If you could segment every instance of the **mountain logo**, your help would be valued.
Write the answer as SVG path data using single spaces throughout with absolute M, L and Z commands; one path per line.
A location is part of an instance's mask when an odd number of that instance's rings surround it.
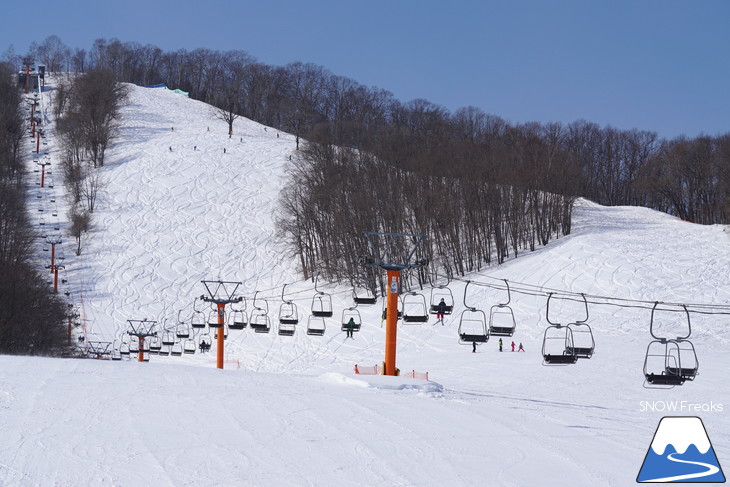
M 662 483 L 677 482 L 700 483 L 724 483 L 726 480 L 706 431 L 704 425 L 699 417 L 664 417 L 660 421 L 641 468 L 636 480 L 639 483 Z

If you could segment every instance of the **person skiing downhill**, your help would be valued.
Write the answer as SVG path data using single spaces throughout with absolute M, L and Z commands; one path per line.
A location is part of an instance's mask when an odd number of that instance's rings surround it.
M 520 341 L 518 348 L 518 352 L 525 352 L 524 347 L 523 349 L 523 345 Z
M 498 343 L 499 347 L 499 351 L 502 352 L 503 350 L 503 342 L 501 338 L 500 338 Z
M 511 344 L 511 351 L 513 352 L 515 351 L 515 347 L 516 345 L 514 341 L 512 341 Z

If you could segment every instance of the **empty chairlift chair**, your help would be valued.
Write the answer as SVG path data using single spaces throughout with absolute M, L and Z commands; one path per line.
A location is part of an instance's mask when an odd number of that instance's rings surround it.
M 181 342 L 177 342 L 171 346 L 170 347 L 170 355 L 173 356 L 181 356 L 183 352 L 183 346 Z
M 659 303 L 655 303 L 651 313 L 650 332 L 654 340 L 648 345 L 644 364 L 645 387 L 671 387 L 683 385 L 685 381 L 693 381 L 698 372 L 698 361 L 693 343 L 687 339 L 691 336 L 691 323 L 689 313 L 686 306 L 682 305 L 686 315 L 688 327 L 687 333 L 680 337 L 670 338 L 659 336 L 654 328 L 654 315 Z
M 210 329 L 216 329 L 221 327 L 222 326 L 219 322 L 219 311 L 216 309 L 214 309 L 209 311 L 208 315 L 207 324 Z
M 175 336 L 179 339 L 186 339 L 190 337 L 190 326 L 182 320 L 180 315 L 181 311 L 178 311 L 178 322 L 175 329 Z
M 184 341 L 183 346 L 183 353 L 186 354 L 195 354 L 197 348 L 195 340 L 193 338 L 189 338 Z
M 284 299 L 284 295 L 286 284 L 282 287 L 282 303 L 279 309 L 279 321 L 278 334 L 282 336 L 293 336 L 299 321 L 297 307 L 292 301 Z
M 312 316 L 325 318 L 333 316 L 333 312 L 331 295 L 318 290 L 317 287 L 318 275 L 315 278 L 315 294 L 312 300 L 311 311 Z
M 410 292 L 402 296 L 402 305 L 403 309 L 402 314 L 402 319 L 404 323 L 415 324 L 420 324 L 428 322 L 428 308 L 425 296 L 416 292 Z
M 229 323 L 228 325 L 231 330 L 241 330 L 245 328 L 248 324 L 248 315 L 246 311 L 246 303 L 245 299 L 244 299 L 242 308 L 231 308 L 232 313 L 229 314 Z
M 461 313 L 458 331 L 460 343 L 467 345 L 477 343 L 486 343 L 489 339 L 489 333 L 486 315 L 483 311 L 471 306 L 466 303 L 466 299 L 467 291 L 470 281 L 468 281 L 464 289 L 464 305 L 466 309 Z
M 253 309 L 252 309 L 249 321 L 249 326 L 257 333 L 268 333 L 270 330 L 270 320 L 268 314 L 268 303 L 266 300 L 262 300 L 262 306 L 258 306 L 256 298 L 258 291 L 255 292 L 253 303 Z
M 501 336 L 510 337 L 514 334 L 516 326 L 516 322 L 513 310 L 509 305 L 511 298 L 510 288 L 507 280 L 504 280 L 507 291 L 507 300 L 505 303 L 501 303 L 494 305 L 490 308 L 489 321 L 489 331 L 491 336 Z
M 158 354 L 161 349 L 163 344 L 161 338 L 157 336 L 153 336 L 149 338 L 149 353 L 154 354 Z M 147 341 L 144 342 L 147 343 Z
M 307 326 L 307 335 L 318 336 L 323 336 L 326 329 L 325 318 L 321 316 L 317 316 L 313 314 L 309 316 Z
M 352 293 L 353 301 L 358 305 L 372 305 L 376 303 L 377 299 L 376 295 L 370 288 L 363 285 L 354 284 Z
M 193 304 L 193 313 L 191 317 L 191 327 L 195 329 L 200 329 L 205 328 L 206 324 L 205 316 L 203 312 L 195 308 L 195 303 L 198 298 L 196 298 Z
M 546 318 L 549 324 L 544 333 L 542 348 L 543 361 L 543 365 L 566 365 L 576 363 L 578 357 L 573 346 L 572 330 L 566 325 L 550 321 L 549 314 L 549 307 L 553 294 L 549 292 L 546 309 Z

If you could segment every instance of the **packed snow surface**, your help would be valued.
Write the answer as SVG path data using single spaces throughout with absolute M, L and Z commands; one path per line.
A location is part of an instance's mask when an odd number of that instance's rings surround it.
M 397 365 L 404 372 L 428 373 L 430 380 L 354 375 L 353 366 L 371 367 L 382 362 L 385 334 L 380 318 L 383 303 L 359 308 L 364 326 L 351 340 L 339 329 L 341 312 L 353 304 L 349 288 L 320 281 L 319 289 L 331 294 L 335 316 L 327 319 L 323 337 L 305 334 L 315 287 L 296 273 L 296 261 L 278 244 L 273 221 L 280 189 L 297 182 L 288 177 L 289 157 L 296 157 L 294 137 L 242 118 L 236 120 L 232 136 L 207 105 L 168 91 L 133 87 L 123 113 L 123 125 L 101 172 L 106 183 L 94 213 L 94 225 L 77 258 L 70 236 L 62 244 L 64 289 L 80 308 L 82 325 L 74 331 L 92 342 L 121 340 L 129 320 L 153 320 L 173 331 L 179 320 L 189 323 L 196 309 L 208 313 L 211 307 L 194 299 L 206 293 L 202 280 L 238 281 L 250 313 L 256 290 L 258 307 L 268 306 L 272 329 L 268 334 L 229 330 L 224 371 L 214 369 L 215 345 L 209 353 L 165 357 L 153 355 L 149 363 L 0 356 L 0 485 L 16 486 L 238 486 L 430 486 L 633 485 L 661 416 L 701 416 L 721 463 L 730 457 L 728 315 L 692 314 L 692 340 L 698 353 L 699 373 L 695 380 L 673 389 L 645 389 L 642 370 L 649 334 L 650 308 L 592 303 L 588 320 L 595 338 L 595 355 L 570 366 L 542 366 L 541 345 L 547 323 L 545 294 L 513 292 L 511 304 L 517 321 L 516 335 L 504 338 L 504 352 L 499 353 L 496 336 L 476 349 L 459 344 L 457 329 L 464 306 L 464 280 L 450 282 L 456 307 L 443 323 L 399 324 Z M 501 280 L 561 291 L 644 301 L 730 304 L 730 234 L 721 226 L 697 226 L 645 208 L 603 207 L 581 199 L 576 204 L 572 234 L 472 276 L 466 302 L 485 311 L 507 298 L 504 291 L 479 285 Z M 300 321 L 292 338 L 276 334 L 284 284 L 285 297 L 297 305 Z M 550 320 L 565 323 L 584 317 L 581 302 L 553 299 Z M 68 229 L 60 171 L 54 171 L 57 218 L 60 233 Z M 683 314 L 663 311 L 656 315 L 658 329 L 681 333 Z M 53 167 L 59 167 L 61 152 L 49 119 L 47 145 Z M 511 352 L 511 340 L 525 345 L 526 353 Z M 42 94 L 49 114 L 50 91 Z

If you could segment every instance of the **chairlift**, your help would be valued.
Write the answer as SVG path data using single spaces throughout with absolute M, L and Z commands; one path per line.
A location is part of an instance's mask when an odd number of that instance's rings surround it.
M 245 328 L 248 324 L 248 316 L 246 310 L 246 302 L 244 297 L 243 302 L 243 308 L 239 309 L 234 308 L 232 304 L 232 311 L 229 315 L 229 322 L 228 327 L 232 330 L 241 330 Z
M 507 302 L 494 305 L 490 308 L 489 323 L 489 329 L 490 335 L 497 336 L 502 336 L 509 337 L 513 336 L 516 326 L 516 322 L 513 310 L 509 305 L 511 298 L 511 294 L 508 281 L 505 279 L 504 281 L 506 285 L 507 293 Z
M 326 326 L 324 317 L 313 314 L 309 316 L 307 326 L 307 334 L 314 336 L 323 336 L 325 332 Z
M 222 326 L 219 320 L 219 313 L 223 313 L 225 318 L 225 310 L 212 309 L 208 314 L 208 318 L 207 322 L 209 329 L 216 329 Z
M 581 293 L 584 302 L 586 314 L 586 319 L 567 324 L 571 331 L 571 341 L 567 347 L 569 352 L 573 353 L 579 358 L 585 358 L 590 359 L 594 353 L 595 343 L 591 328 L 587 323 L 589 315 L 588 308 L 588 304 L 585 295 Z
M 162 335 L 162 337 L 160 345 L 172 345 L 176 342 L 175 335 L 170 331 L 165 331 Z
M 341 326 L 341 331 L 350 331 L 355 332 L 360 331 L 362 324 L 362 319 L 356 305 L 349 308 L 344 309 L 342 313 Z
M 694 346 L 688 339 L 691 335 L 691 325 L 690 316 L 686 306 L 682 305 L 687 318 L 688 328 L 686 335 L 675 338 L 658 337 L 654 329 L 654 315 L 659 303 L 655 302 L 651 312 L 650 332 L 654 340 L 648 344 L 644 365 L 645 387 L 671 387 L 683 385 L 685 381 L 693 381 L 698 372 L 698 361 Z
M 121 343 L 119 349 L 120 354 L 124 356 L 129 356 L 131 351 L 128 343 Z
M 355 303 L 359 305 L 370 305 L 375 304 L 377 300 L 377 296 L 369 287 L 363 286 L 358 286 L 356 283 L 353 287 L 352 296 Z
M 542 349 L 543 361 L 543 365 L 566 365 L 576 363 L 578 357 L 573 346 L 573 340 L 572 331 L 569 326 L 550 321 L 549 316 L 549 304 L 553 294 L 549 292 L 546 309 L 546 319 L 549 324 L 544 333 Z
M 486 343 L 489 339 L 489 333 L 486 315 L 483 311 L 468 305 L 466 301 L 468 285 L 472 282 L 468 280 L 464 290 L 464 305 L 466 309 L 461 313 L 458 331 L 460 343 L 467 345 L 475 343 Z
M 180 339 L 185 339 L 190 337 L 190 328 L 188 324 L 183 322 L 179 322 L 176 326 L 175 336 Z
M 163 356 L 169 356 L 170 354 L 170 346 L 162 346 L 158 353 L 158 355 Z
M 285 323 L 280 321 L 277 332 L 281 336 L 294 336 L 296 329 L 296 324 L 289 323 Z
M 318 275 L 316 275 L 314 285 L 316 294 L 313 296 L 311 308 L 311 314 L 315 317 L 333 317 L 333 312 L 331 295 L 327 293 L 318 290 L 317 285 L 318 279 Z
M 173 356 L 181 356 L 183 352 L 183 348 L 182 343 L 178 341 L 170 347 L 170 355 Z
M 188 354 L 195 354 L 197 348 L 195 340 L 193 338 L 189 338 L 184 341 L 183 348 L 183 353 Z
M 139 342 L 137 337 L 132 336 L 129 343 L 129 349 L 130 353 L 138 353 L 139 351 Z
M 410 292 L 402 296 L 402 319 L 404 323 L 426 323 L 428 320 L 428 308 L 426 299 L 424 295 L 416 292 Z
M 212 340 L 210 334 L 211 333 L 206 333 L 202 335 L 201 334 L 199 341 L 199 348 L 203 351 L 209 351 L 212 345 Z
M 264 307 L 260 307 L 256 305 L 256 299 L 258 292 L 256 290 L 254 297 L 253 304 L 254 308 L 251 313 L 249 321 L 249 326 L 257 333 L 268 333 L 271 327 L 268 312 L 268 302 L 262 299 Z
M 297 306 L 290 300 L 285 300 L 284 296 L 286 284 L 284 284 L 281 295 L 282 303 L 279 309 L 279 324 L 282 325 L 294 325 L 298 324 L 298 317 Z M 287 326 L 285 328 L 285 334 L 289 334 L 288 330 L 292 330 L 291 333 L 292 335 L 294 330 Z M 279 328 L 281 335 L 281 326 Z
M 191 319 L 191 328 L 198 329 L 205 328 L 206 325 L 204 312 L 195 308 L 195 303 L 198 298 L 195 298 L 193 305 L 193 313 Z
M 119 361 L 122 359 L 122 355 L 120 349 L 116 348 L 114 349 L 112 349 L 110 356 L 111 360 L 115 361 Z
M 436 287 L 432 287 L 430 297 L 430 306 L 429 310 L 430 314 L 437 314 L 452 315 L 454 304 L 454 300 L 452 292 L 446 285 Z M 440 303 L 442 299 L 444 300 L 443 313 L 441 313 L 441 308 Z
M 149 345 L 149 352 L 154 354 L 158 354 L 163 344 L 163 340 L 158 337 L 159 336 L 154 336 L 150 338 Z M 147 344 L 147 341 L 145 341 L 145 344 Z

